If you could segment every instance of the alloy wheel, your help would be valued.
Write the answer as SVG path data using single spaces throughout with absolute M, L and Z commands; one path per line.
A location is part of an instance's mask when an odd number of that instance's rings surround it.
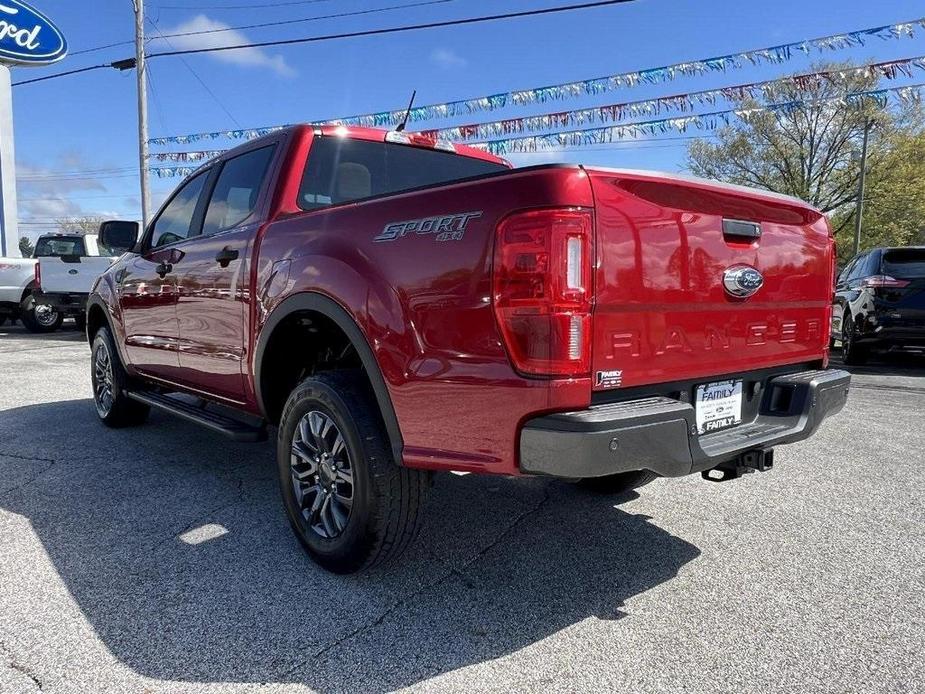
M 96 406 L 101 417 L 106 417 L 111 410 L 113 402 L 113 370 L 112 359 L 107 346 L 103 341 L 97 344 L 94 356 L 93 381 L 94 393 Z
M 350 457 L 344 438 L 331 416 L 313 409 L 302 417 L 293 435 L 290 459 L 290 473 L 296 501 L 305 522 L 312 531 L 324 539 L 332 539 L 341 535 L 348 524 L 354 501 L 354 480 Z

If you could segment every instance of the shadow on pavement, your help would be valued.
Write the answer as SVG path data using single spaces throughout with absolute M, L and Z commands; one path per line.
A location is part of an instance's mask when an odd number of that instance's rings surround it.
M 79 342 L 86 339 L 83 331 L 77 329 L 73 322 L 67 321 L 62 324 L 60 329 L 51 333 L 32 333 L 19 323 L 12 325 L 7 322 L 0 326 L 0 344 L 6 342 L 27 341 L 70 342 Z
M 318 690 L 387 691 L 517 651 L 587 618 L 633 618 L 629 599 L 676 576 L 680 568 L 700 554 L 695 546 L 658 528 L 647 518 L 615 507 L 630 498 L 592 497 L 568 484 L 540 480 L 446 475 L 437 477 L 421 539 L 399 562 L 371 574 L 343 578 L 320 571 L 304 556 L 288 528 L 279 501 L 271 446 L 233 444 L 182 422 L 156 416 L 142 428 L 114 431 L 99 426 L 89 399 L 4 410 L 0 420 L 0 508 L 27 518 L 61 580 L 106 647 L 124 664 L 146 677 L 189 682 L 303 683 Z M 10 599 L 20 603 L 41 600 L 28 578 L 45 559 L 42 552 L 11 552 L 2 550 L 11 576 Z M 63 423 L 83 437 L 37 437 L 34 432 L 59 432 Z

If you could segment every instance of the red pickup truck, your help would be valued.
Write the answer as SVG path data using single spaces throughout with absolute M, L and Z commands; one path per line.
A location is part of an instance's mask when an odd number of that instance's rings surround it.
M 563 477 L 600 490 L 621 492 L 655 479 L 698 473 L 719 481 L 772 467 L 773 447 L 808 437 L 846 402 L 849 374 L 827 368 L 834 271 L 834 240 L 824 215 L 798 200 L 776 194 L 665 174 L 555 164 L 518 169 L 483 151 L 401 132 L 307 125 L 288 128 L 229 151 L 183 181 L 140 237 L 116 221 L 101 228 L 104 244 L 134 244 L 94 285 L 86 315 L 96 408 L 104 424 L 117 427 L 142 423 L 153 406 L 241 440 L 260 440 L 275 426 L 282 497 L 293 529 L 312 558 L 331 571 L 350 572 L 380 562 L 408 545 L 420 518 L 430 470 Z

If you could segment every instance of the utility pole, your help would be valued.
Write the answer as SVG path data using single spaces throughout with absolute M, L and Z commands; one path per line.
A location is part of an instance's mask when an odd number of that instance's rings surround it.
M 860 172 L 857 196 L 854 239 L 853 256 L 855 256 L 859 253 L 864 202 L 868 144 L 869 132 L 873 125 L 872 119 L 868 118 L 865 123 L 863 137 L 860 165 Z
M 139 156 L 142 215 L 143 228 L 147 227 L 149 221 L 150 207 L 150 196 L 148 162 L 148 137 L 147 114 L 146 73 L 144 35 L 144 13 L 143 0 L 133 0 L 135 19 L 136 74 L 137 78 Z

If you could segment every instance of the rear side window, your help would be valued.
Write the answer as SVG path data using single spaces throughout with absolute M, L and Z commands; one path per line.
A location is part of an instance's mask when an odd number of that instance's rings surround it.
M 882 274 L 898 279 L 920 279 L 925 278 L 925 249 L 898 249 L 898 250 L 885 251 L 881 268 Z
M 80 237 L 45 237 L 39 239 L 34 250 L 33 256 L 37 258 L 45 257 L 86 256 L 84 239 Z
M 398 144 L 335 137 L 317 136 L 312 143 L 299 194 L 299 204 L 302 209 L 310 210 L 343 203 L 486 174 L 508 170 L 506 166 L 496 163 L 436 150 Z
M 202 233 L 205 235 L 232 228 L 245 222 L 254 211 L 276 146 L 270 146 L 254 150 L 230 159 L 224 163 L 216 181 L 206 214 Z

